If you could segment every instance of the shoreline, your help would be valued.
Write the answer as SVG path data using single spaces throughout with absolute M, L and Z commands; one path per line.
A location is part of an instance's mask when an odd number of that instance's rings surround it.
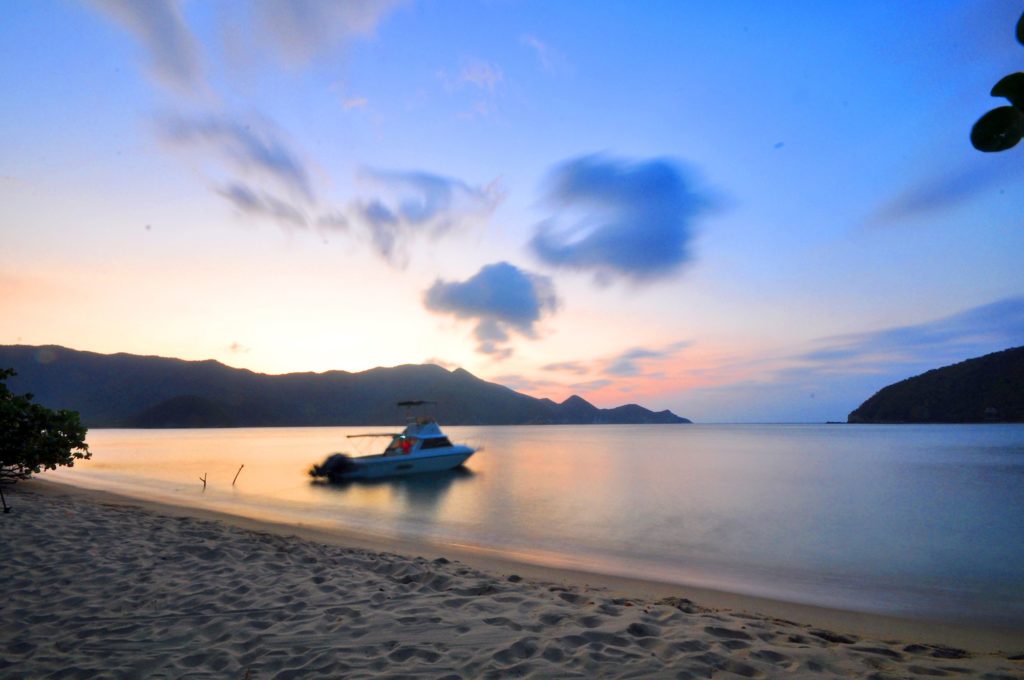
M 137 509 L 157 515 L 211 521 L 249 531 L 286 538 L 293 537 L 325 545 L 431 559 L 454 560 L 501 578 L 512 575 L 568 587 L 603 590 L 613 595 L 653 601 L 669 598 L 683 598 L 706 608 L 729 611 L 871 638 L 922 642 L 959 648 L 982 654 L 1002 653 L 1017 654 L 1024 652 L 1024 630 L 994 626 L 975 625 L 900 617 L 817 606 L 706 588 L 598 573 L 563 567 L 541 565 L 519 560 L 502 550 L 459 544 L 443 544 L 377 535 L 354 530 L 334 529 L 251 518 L 213 510 L 144 499 L 109 491 L 86 488 L 67 483 L 35 478 L 20 485 L 33 492 Z

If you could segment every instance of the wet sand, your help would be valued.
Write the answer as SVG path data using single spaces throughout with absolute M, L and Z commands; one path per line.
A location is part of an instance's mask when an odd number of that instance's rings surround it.
M 6 597 L 0 605 L 0 677 L 290 678 L 320 677 L 539 678 L 844 677 L 899 678 L 932 677 L 1024 678 L 1024 632 L 951 626 L 834 611 L 661 584 L 521 565 L 503 555 L 456 546 L 398 545 L 385 539 L 233 518 L 206 511 L 153 504 L 40 480 L 5 488 L 13 513 L 0 516 L 0 540 Z

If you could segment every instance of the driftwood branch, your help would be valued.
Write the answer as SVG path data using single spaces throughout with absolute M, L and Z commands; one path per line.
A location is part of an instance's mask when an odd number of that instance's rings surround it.
M 201 482 L 202 480 L 203 486 L 203 490 L 205 491 L 207 484 L 207 472 L 206 474 L 205 472 L 203 476 L 199 478 Z
M 235 483 L 241 471 L 244 467 L 243 463 L 239 468 L 232 482 L 232 486 L 235 486 Z

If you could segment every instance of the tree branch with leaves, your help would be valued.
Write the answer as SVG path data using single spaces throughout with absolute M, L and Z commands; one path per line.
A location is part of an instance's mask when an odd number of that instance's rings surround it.
M 0 369 L 0 483 L 12 483 L 29 477 L 46 469 L 55 469 L 59 466 L 73 466 L 75 460 L 91 458 L 91 454 L 85 441 L 87 428 L 81 424 L 78 412 L 63 409 L 52 410 L 33 402 L 32 394 L 14 395 L 7 387 L 6 380 L 17 374 L 11 369 Z
M 991 96 L 1007 98 L 1011 105 L 998 107 L 983 115 L 975 124 L 971 133 L 971 143 L 977 149 L 984 152 L 997 152 L 1006 150 L 1016 145 L 1024 135 L 1024 73 L 1018 72 L 1003 77 L 991 90 Z M 1024 14 L 1017 22 L 1016 37 L 1019 43 L 1024 44 Z

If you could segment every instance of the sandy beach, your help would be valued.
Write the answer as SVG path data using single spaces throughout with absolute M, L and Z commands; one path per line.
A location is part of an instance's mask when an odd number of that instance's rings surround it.
M 883 619 L 790 608 L 801 619 L 785 620 L 768 606 L 743 611 L 744 600 L 702 599 L 683 589 L 544 570 L 450 552 L 448 557 L 335 540 L 246 521 L 227 521 L 209 514 L 147 504 L 44 482 L 29 482 L 5 490 L 13 512 L 0 517 L 5 597 L 0 607 L 0 678 L 304 678 L 308 677 L 553 678 L 863 677 L 867 678 L 974 677 L 992 679 L 1024 677 L 1024 640 L 1007 631 L 997 634 L 908 624 L 890 627 Z

